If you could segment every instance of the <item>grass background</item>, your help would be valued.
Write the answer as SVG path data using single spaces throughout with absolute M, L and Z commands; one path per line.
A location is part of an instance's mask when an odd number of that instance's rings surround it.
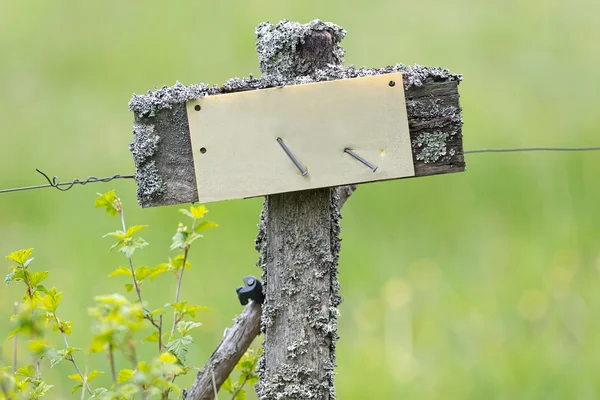
M 220 83 L 232 76 L 259 75 L 252 29 L 262 21 L 327 19 L 348 30 L 346 64 L 375 67 L 394 63 L 440 65 L 465 76 L 460 89 L 465 122 L 464 147 L 556 145 L 575 146 L 598 145 L 600 2 L 593 0 L 546 0 L 486 2 L 472 0 L 442 1 L 235 1 L 203 2 L 27 0 L 0 2 L 0 188 L 42 183 L 34 167 L 65 179 L 133 172 L 133 162 L 127 146 L 131 139 L 132 116 L 126 108 L 131 94 L 178 81 Z M 385 398 L 593 399 L 600 397 L 600 324 L 597 315 L 600 305 L 600 194 L 598 153 L 560 153 L 478 154 L 467 156 L 467 173 L 362 185 L 344 208 L 340 276 L 344 301 L 340 308 L 337 390 L 340 399 Z M 88 311 L 93 295 L 115 292 L 126 282 L 106 275 L 125 261 L 119 254 L 108 254 L 109 240 L 100 237 L 120 224 L 92 206 L 96 192 L 115 188 L 125 203 L 128 224 L 150 224 L 143 237 L 152 245 L 135 257 L 138 265 L 165 262 L 172 234 L 182 217 L 175 207 L 140 209 L 135 202 L 135 184 L 129 180 L 72 189 L 68 194 L 49 189 L 0 195 L 0 254 L 26 247 L 35 247 L 33 269 L 52 271 L 48 284 L 65 292 L 59 314 L 75 322 L 72 345 L 85 348 L 89 344 Z M 222 225 L 200 241 L 190 257 L 194 267 L 183 282 L 183 299 L 212 308 L 198 317 L 205 324 L 198 332 L 189 359 L 201 366 L 240 309 L 234 290 L 245 274 L 258 274 L 253 246 L 261 199 L 210 203 L 210 219 Z M 164 279 L 145 286 L 145 296 L 155 307 L 172 300 L 176 282 Z M 62 378 L 73 371 L 68 365 L 49 371 L 47 380 L 55 384 L 50 399 L 68 398 L 71 382 Z M 23 287 L 13 286 L 1 288 L 0 321 L 7 321 Z M 3 341 L 3 365 L 11 364 L 11 342 Z M 91 365 L 108 372 L 104 359 L 92 356 Z M 2 337 L 10 330 L 9 322 L 0 324 Z M 191 385 L 192 374 L 179 384 Z

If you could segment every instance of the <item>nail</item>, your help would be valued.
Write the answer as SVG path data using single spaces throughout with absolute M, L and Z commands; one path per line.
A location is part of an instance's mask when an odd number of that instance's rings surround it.
M 377 169 L 378 167 L 369 162 L 348 148 L 344 148 L 344 152 L 348 154 L 370 168 L 373 172 L 374 173 Z
M 308 172 L 298 161 L 291 152 L 280 137 L 279 138 L 278 136 L 277 141 L 288 156 L 301 173 L 302 176 L 305 176 Z

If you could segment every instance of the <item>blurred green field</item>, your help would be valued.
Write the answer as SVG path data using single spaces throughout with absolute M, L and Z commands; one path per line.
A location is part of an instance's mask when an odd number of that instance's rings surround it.
M 600 2 L 593 0 L 474 1 L 293 1 L 209 2 L 6 0 L 0 1 L 0 188 L 42 183 L 34 167 L 66 179 L 134 172 L 127 145 L 131 140 L 132 115 L 126 110 L 131 94 L 172 83 L 221 83 L 231 76 L 259 75 L 252 31 L 262 21 L 327 19 L 348 30 L 346 64 L 375 67 L 394 63 L 440 65 L 465 76 L 460 90 L 465 122 L 465 148 L 548 145 L 575 146 L 599 145 L 600 63 Z M 340 271 L 344 301 L 340 309 L 337 388 L 339 399 L 595 399 L 600 397 L 600 216 L 599 153 L 468 154 L 467 173 L 362 185 L 344 208 L 343 242 Z M 0 195 L 0 253 L 4 255 L 18 248 L 35 247 L 33 268 L 52 271 L 48 284 L 65 292 L 60 315 L 75 322 L 72 345 L 85 348 L 89 342 L 88 308 L 94 295 L 113 292 L 126 282 L 106 275 L 125 261 L 120 255 L 107 253 L 111 241 L 100 236 L 118 227 L 118 221 L 93 208 L 95 193 L 115 188 L 124 201 L 129 224 L 150 224 L 143 237 L 152 245 L 135 255 L 137 265 L 162 263 L 169 255 L 170 239 L 181 217 L 178 206 L 143 210 L 136 205 L 134 182 L 117 181 L 72 189 L 68 194 L 49 189 Z M 209 204 L 209 218 L 222 226 L 207 233 L 190 256 L 194 268 L 184 279 L 182 298 L 211 307 L 198 318 L 205 324 L 198 332 L 190 360 L 201 366 L 240 309 L 234 290 L 245 274 L 259 274 L 253 243 L 262 200 L 254 199 Z M 0 289 L 0 335 L 7 336 L 12 304 L 23 288 L 11 286 Z M 69 398 L 71 366 L 49 370 L 47 380 L 56 384 L 50 399 Z M 146 298 L 158 307 L 172 299 L 176 282 L 169 282 L 168 292 L 156 281 L 146 287 Z M 2 344 L 3 365 L 11 364 L 11 344 L 7 339 Z M 108 372 L 106 363 L 99 355 L 91 358 L 92 365 Z M 193 374 L 178 383 L 190 386 Z

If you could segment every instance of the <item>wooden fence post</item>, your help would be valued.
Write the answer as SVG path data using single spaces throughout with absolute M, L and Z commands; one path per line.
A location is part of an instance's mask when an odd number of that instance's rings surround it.
M 326 399 L 335 398 L 334 379 L 337 308 L 340 302 L 337 266 L 340 246 L 339 233 L 339 200 L 334 189 L 325 188 L 315 190 L 277 194 L 266 197 L 261 223 L 262 238 L 257 241 L 261 254 L 260 265 L 263 269 L 263 283 L 265 290 L 262 319 L 262 328 L 264 332 L 263 353 L 259 366 L 259 381 L 255 387 L 260 400 L 283 399 Z M 288 32 L 269 24 L 263 24 L 257 28 L 259 58 L 261 58 L 261 70 L 266 73 L 282 74 L 287 78 L 296 78 L 332 64 L 341 65 L 338 42 L 344 36 L 340 27 L 320 22 L 307 27 L 295 23 Z

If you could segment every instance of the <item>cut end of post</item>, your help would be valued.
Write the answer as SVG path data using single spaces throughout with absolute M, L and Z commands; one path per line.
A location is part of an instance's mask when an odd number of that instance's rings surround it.
M 345 30 L 338 25 L 316 19 L 307 24 L 284 20 L 275 25 L 265 22 L 259 24 L 255 31 L 257 42 L 256 46 L 261 70 L 264 74 L 289 78 L 308 75 L 318 69 L 322 69 L 330 65 L 343 65 L 344 50 L 339 44 L 346 34 Z

